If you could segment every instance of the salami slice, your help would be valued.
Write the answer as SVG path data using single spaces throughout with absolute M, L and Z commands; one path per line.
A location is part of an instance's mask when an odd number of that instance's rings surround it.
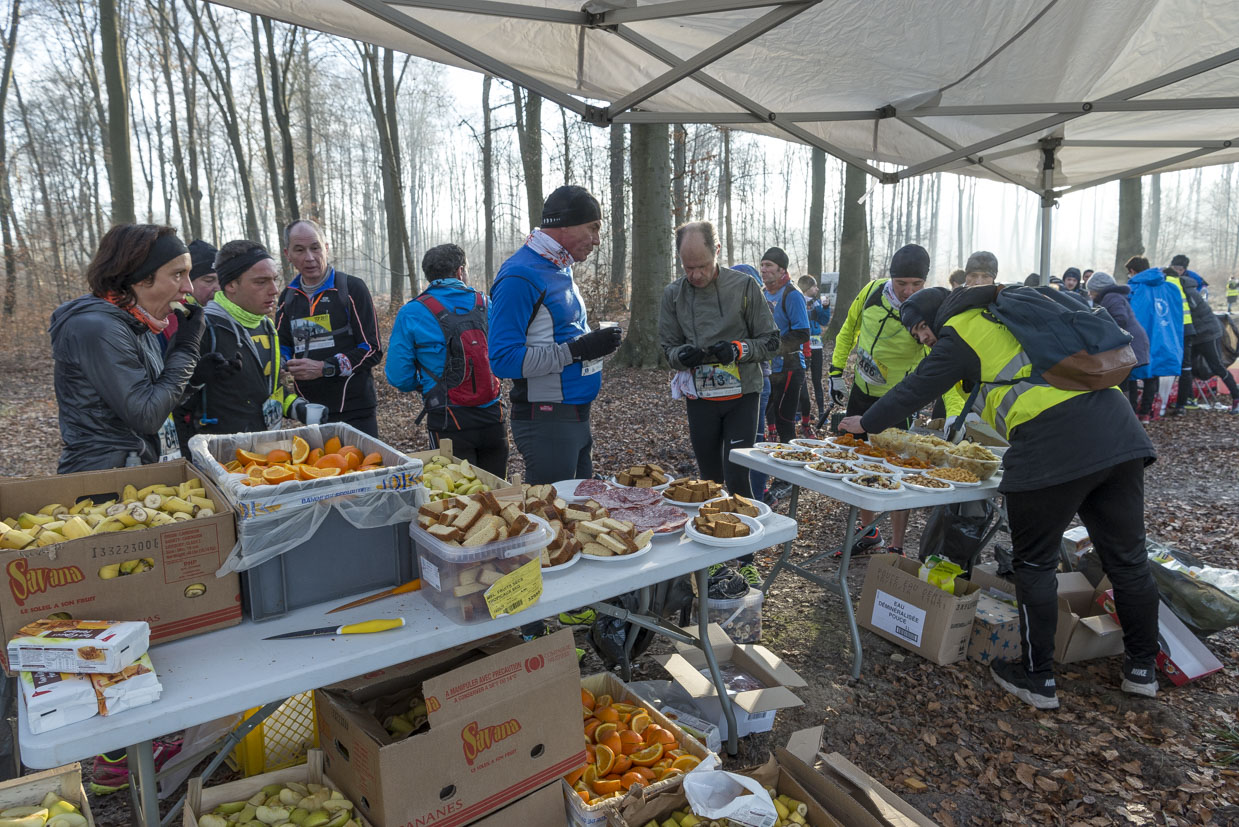
M 607 491 L 612 487 L 603 480 L 590 479 L 579 482 L 572 496 L 581 497 L 592 497 Z
M 607 509 L 619 509 L 659 504 L 663 500 L 660 492 L 649 489 L 623 488 L 613 488 L 594 495 L 594 500 Z
M 672 532 L 683 527 L 688 519 L 688 513 L 677 507 L 666 505 L 643 505 L 638 507 L 617 508 L 610 511 L 610 515 L 613 519 L 631 521 L 637 531 L 652 530 L 656 533 Z

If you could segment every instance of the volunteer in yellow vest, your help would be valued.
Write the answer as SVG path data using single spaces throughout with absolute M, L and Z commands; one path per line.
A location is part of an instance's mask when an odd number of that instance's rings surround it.
M 917 365 L 928 350 L 909 335 L 900 322 L 899 306 L 924 286 L 930 265 L 930 256 L 922 246 L 911 244 L 900 248 L 891 259 L 890 278 L 872 281 L 863 288 L 853 302 L 835 340 L 829 374 L 829 392 L 834 403 L 840 405 L 846 404 L 846 416 L 861 415 Z M 908 515 L 904 510 L 891 513 L 891 551 L 902 553 Z M 854 542 L 853 553 L 862 552 L 879 547 L 882 541 L 879 529 L 875 526 Z M 854 350 L 857 356 L 853 388 L 845 398 L 844 370 Z M 871 524 L 875 516 L 873 512 L 860 511 L 862 526 Z M 900 426 L 910 427 L 910 418 Z
M 1227 313 L 1233 312 L 1233 306 L 1239 298 L 1239 276 L 1233 276 L 1227 280 L 1226 291 Z
M 1144 525 L 1144 467 L 1155 459 L 1155 450 L 1125 398 L 1116 387 L 1097 391 L 1065 391 L 1031 380 L 1032 364 L 1012 333 L 985 312 L 999 288 L 987 285 L 949 293 L 940 287 L 924 291 L 905 303 L 900 315 L 907 329 L 933 351 L 914 370 L 862 416 L 844 419 L 840 429 L 855 433 L 875 433 L 891 427 L 962 380 L 967 391 L 977 393 L 973 409 L 1010 442 L 998 491 L 1004 495 L 1012 538 L 1021 636 L 1021 661 L 993 663 L 992 676 L 1001 687 L 1039 710 L 1058 707 L 1052 666 L 1058 608 L 1056 574 L 1061 536 L 1078 513 L 1112 583 L 1126 651 L 1120 688 L 1126 692 L 1153 698 L 1158 690 L 1153 663 L 1158 650 L 1158 592 L 1147 565 Z

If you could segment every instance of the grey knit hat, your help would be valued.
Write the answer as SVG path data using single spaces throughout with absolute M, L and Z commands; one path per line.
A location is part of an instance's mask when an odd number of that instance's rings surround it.
M 1103 271 L 1095 271 L 1091 276 L 1087 284 L 1087 289 L 1091 292 L 1100 292 L 1104 289 L 1115 285 L 1116 281 L 1111 275 Z

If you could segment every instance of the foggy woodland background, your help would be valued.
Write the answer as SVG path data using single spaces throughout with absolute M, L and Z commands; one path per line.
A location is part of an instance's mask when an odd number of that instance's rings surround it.
M 103 232 L 118 219 L 173 224 L 185 239 L 203 238 L 217 245 L 242 236 L 280 247 L 279 228 L 292 217 L 315 217 L 326 225 L 336 266 L 361 277 L 394 308 L 417 293 L 422 283 L 417 264 L 425 248 L 450 240 L 466 247 L 474 283 L 481 288 L 536 223 L 543 195 L 564 182 L 583 185 L 598 196 L 604 211 L 603 246 L 577 273 L 592 312 L 620 312 L 658 294 L 674 273 L 669 234 L 674 222 L 708 217 L 721 227 L 724 262 L 754 262 L 772 244 L 789 250 L 794 274 L 841 271 L 845 300 L 851 286 L 881 274 L 893 250 L 910 241 L 925 245 L 934 257 L 932 283 L 939 283 L 976 248 L 1000 249 L 1001 280 L 1017 281 L 1036 268 L 1038 198 L 1014 187 L 942 173 L 884 186 L 807 147 L 706 125 L 598 128 L 502 80 L 486 78 L 474 100 L 461 100 L 445 66 L 191 0 L 9 0 L 2 10 L 3 77 L 0 81 L 0 226 L 4 248 L 4 312 L 11 316 L 23 298 L 48 306 L 83 292 L 83 270 Z M 1175 252 L 1188 252 L 1219 300 L 1226 277 L 1239 269 L 1239 217 L 1234 206 L 1239 169 L 1229 166 L 1124 181 L 1068 198 L 1056 217 L 1054 265 L 1108 269 L 1137 251 L 1164 265 Z

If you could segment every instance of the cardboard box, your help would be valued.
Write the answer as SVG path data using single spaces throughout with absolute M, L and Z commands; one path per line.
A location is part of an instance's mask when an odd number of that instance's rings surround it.
M 1118 623 L 1107 614 L 1096 598 L 1108 588 L 1106 581 L 1096 590 L 1081 572 L 1067 572 L 1057 574 L 1059 611 L 1055 641 L 1055 661 L 1064 664 L 1123 653 L 1122 631 Z
M 567 823 L 567 816 L 564 799 L 559 785 L 553 783 L 536 791 L 490 815 L 471 823 L 472 827 L 564 827 Z
M 1021 653 L 1018 610 L 1013 606 L 988 594 L 986 590 L 991 588 L 1014 597 L 1015 587 L 1010 581 L 997 577 L 992 570 L 978 566 L 973 569 L 970 580 L 980 588 L 977 607 L 969 642 L 967 657 L 986 666 L 994 661 L 1017 660 Z
M 978 586 L 967 581 L 957 579 L 953 595 L 918 579 L 920 562 L 892 554 L 870 557 L 857 616 L 858 624 L 874 633 L 939 665 L 953 664 L 966 656 L 978 600 Z
M 0 516 L 13 516 L 54 503 L 72 504 L 87 496 L 99 503 L 118 496 L 126 483 L 141 488 L 157 483 L 175 485 L 194 477 L 200 479 L 209 497 L 223 509 L 214 516 L 139 531 L 104 533 L 41 548 L 0 551 L 4 587 L 0 591 L 0 635 L 8 641 L 22 625 L 61 611 L 77 619 L 145 620 L 151 627 L 151 643 L 174 640 L 240 623 L 241 615 L 239 576 L 214 576 L 236 543 L 235 518 L 221 492 L 185 460 L 175 462 L 41 478 L 0 481 Z M 104 565 L 147 556 L 156 559 L 154 570 L 102 580 L 97 571 Z M 186 588 L 193 584 L 202 584 L 206 591 L 195 597 L 186 597 Z
M 88 827 L 94 827 L 95 823 L 82 783 L 80 764 L 74 763 L 41 772 L 16 778 L 0 783 L 0 811 L 18 806 L 38 806 L 49 792 L 54 792 L 61 798 L 76 806 L 87 821 Z
M 777 710 L 804 705 L 789 687 L 804 688 L 808 683 L 780 658 L 764 646 L 734 643 L 724 630 L 715 623 L 708 626 L 709 639 L 720 667 L 725 673 L 731 666 L 763 683 L 763 688 L 729 693 L 736 718 L 738 736 L 770 731 L 773 727 Z M 728 726 L 716 688 L 708 672 L 708 664 L 703 651 L 691 645 L 677 644 L 675 654 L 657 658 L 675 681 L 692 696 L 694 702 L 706 718 L 718 726 L 721 738 L 728 738 Z
M 201 777 L 194 777 L 188 782 L 182 827 L 198 827 L 200 815 L 209 813 L 220 804 L 248 799 L 268 784 L 283 784 L 293 781 L 304 784 L 315 783 L 344 791 L 324 769 L 324 758 L 322 750 L 312 749 L 308 751 L 306 763 L 211 787 L 203 787 Z M 366 827 L 373 827 L 372 823 L 357 811 L 357 803 L 355 799 L 352 818 Z
M 820 749 L 823 727 L 819 726 L 794 733 L 789 740 L 787 747 L 776 754 L 783 769 L 804 785 L 843 827 L 936 827 L 936 823 L 839 753 L 822 753 Z
M 601 673 L 580 679 L 580 686 L 597 696 L 607 694 L 617 701 L 639 705 L 647 711 L 652 721 L 675 734 L 679 748 L 703 762 L 709 761 L 713 767 L 717 767 L 717 756 L 710 752 L 695 738 L 687 734 L 651 704 L 632 691 L 626 684 L 610 673 Z M 569 823 L 575 827 L 597 827 L 619 823 L 618 811 L 621 806 L 632 801 L 679 792 L 682 779 L 679 775 L 644 787 L 638 796 L 629 792 L 622 798 L 587 806 L 564 780 L 559 784 L 568 806 Z
M 517 473 L 512 474 L 512 482 L 507 481 L 492 474 L 479 466 L 472 465 L 476 478 L 489 486 L 492 492 L 498 495 L 505 494 L 519 495 L 521 491 L 521 475 Z M 437 456 L 447 457 L 454 464 L 462 461 L 452 454 L 452 443 L 450 439 L 442 439 L 437 449 L 413 453 L 409 455 L 412 459 L 421 461 L 424 467 Z M 426 489 L 428 497 L 431 492 Z M 559 492 L 562 497 L 564 492 Z
M 1156 660 L 1157 667 L 1178 687 L 1222 669 L 1222 663 L 1190 630 L 1164 601 L 1159 601 L 1159 650 Z M 1108 589 L 1099 596 L 1099 602 L 1111 617 L 1117 622 L 1117 614 L 1113 598 L 1113 589 Z
M 443 653 L 315 692 L 320 738 L 326 752 L 324 765 L 346 794 L 377 827 L 461 827 L 557 779 L 585 763 L 580 712 L 579 672 L 571 631 L 563 631 L 522 644 L 512 635 L 490 649 Z M 421 686 L 429 714 L 430 731 L 394 741 L 366 705 L 395 692 Z

